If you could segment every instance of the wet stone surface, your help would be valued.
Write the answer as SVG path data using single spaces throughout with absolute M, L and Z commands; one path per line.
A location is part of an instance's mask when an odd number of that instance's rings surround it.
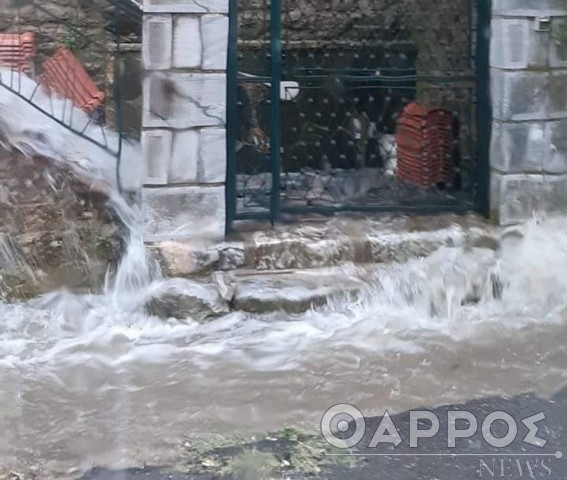
M 32 159 L 16 153 L 0 150 L 0 267 L 0 293 L 6 298 L 30 297 L 38 293 L 62 287 L 77 288 L 100 286 L 107 268 L 119 259 L 122 248 L 120 224 L 114 220 L 106 205 L 106 197 L 85 187 L 70 174 L 57 168 L 46 159 Z
M 159 259 L 165 276 L 185 276 L 199 275 L 216 270 L 278 271 L 292 269 L 309 269 L 380 263 L 402 262 L 412 258 L 426 256 L 444 245 L 466 245 L 491 244 L 493 249 L 497 247 L 498 230 L 479 217 L 472 215 L 461 216 L 449 215 L 414 217 L 395 215 L 358 215 L 350 212 L 332 217 L 308 216 L 296 216 L 272 226 L 268 223 L 254 222 L 240 222 L 226 242 L 208 247 L 200 247 L 190 242 L 158 242 L 150 245 L 151 250 Z

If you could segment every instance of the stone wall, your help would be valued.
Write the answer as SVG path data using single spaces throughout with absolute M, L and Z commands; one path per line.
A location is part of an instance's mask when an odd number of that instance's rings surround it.
M 101 286 L 108 267 L 119 260 L 122 249 L 122 227 L 113 218 L 107 207 L 107 198 L 79 182 L 70 172 L 59 169 L 47 159 L 26 157 L 18 153 L 0 149 L 0 299 L 25 298 L 60 287 L 96 289 Z
M 226 141 L 225 130 L 226 64 L 228 21 L 228 0 L 189 1 L 173 0 L 146 0 L 143 42 L 143 57 L 146 70 L 142 142 L 144 151 L 145 187 L 142 194 L 149 242 L 173 240 L 217 240 L 224 236 L 225 209 Z M 347 57 L 353 61 L 361 56 L 354 50 L 367 48 L 370 57 L 375 54 L 376 44 L 389 45 L 395 41 L 424 45 L 416 67 L 420 73 L 439 74 L 446 72 L 465 74 L 470 70 L 470 3 L 466 0 L 454 0 L 442 2 L 441 8 L 432 12 L 423 0 L 383 0 L 379 2 L 366 0 L 286 0 L 283 4 L 283 35 L 288 53 L 339 45 L 348 50 Z M 257 72 L 258 66 L 244 63 L 248 54 L 257 59 L 261 69 L 266 61 L 265 51 L 269 37 L 269 3 L 262 0 L 239 0 L 240 48 L 244 56 L 243 71 Z M 332 51 L 342 58 L 334 46 Z M 373 63 L 368 68 L 378 68 Z
M 563 0 L 493 0 L 492 40 L 491 45 L 491 71 L 493 114 L 493 132 L 491 150 L 491 214 L 503 224 L 517 223 L 531 217 L 534 212 L 558 212 L 567 210 L 567 2 Z
M 421 76 L 473 75 L 471 53 L 475 28 L 473 6 L 470 0 L 440 0 L 432 9 L 430 0 L 282 0 L 282 46 L 285 56 L 283 67 L 284 76 L 294 76 L 293 68 L 314 68 L 387 70 L 403 70 L 405 74 L 413 69 Z M 269 3 L 264 0 L 238 0 L 240 62 L 239 69 L 248 73 L 267 74 L 269 70 L 270 18 Z M 472 102 L 473 86 L 463 95 L 434 83 L 418 82 L 416 96 L 418 100 L 431 105 L 438 105 L 457 110 L 458 102 Z
M 144 154 L 144 186 L 142 198 L 148 241 L 183 240 L 215 241 L 223 238 L 225 226 L 226 139 L 225 128 L 226 106 L 226 74 L 228 27 L 228 0 L 144 0 L 143 59 L 145 67 L 142 145 Z
M 329 55 L 338 57 L 337 48 L 343 50 L 341 57 L 348 56 L 354 51 L 370 47 L 377 51 L 376 45 L 387 44 L 391 49 L 394 42 L 411 42 L 419 48 L 418 69 L 424 73 L 439 74 L 457 70 L 468 70 L 471 66 L 470 60 L 465 53 L 470 52 L 471 0 L 441 0 L 432 9 L 429 0 L 282 0 L 282 26 L 283 48 L 290 53 L 295 49 L 326 48 Z M 242 46 L 268 46 L 270 38 L 270 20 L 269 3 L 264 0 L 239 0 L 239 37 Z M 339 66 L 341 59 L 335 58 L 335 66 Z

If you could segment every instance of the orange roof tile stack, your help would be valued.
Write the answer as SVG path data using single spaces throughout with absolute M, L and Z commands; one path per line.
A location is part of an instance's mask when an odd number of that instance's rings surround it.
M 439 108 L 426 107 L 417 103 L 410 103 L 405 108 L 397 123 L 396 137 L 398 156 L 398 178 L 403 181 L 419 185 L 425 188 L 442 183 L 452 183 L 454 172 L 454 167 L 452 159 L 453 126 L 453 116 L 449 111 Z
M 0 34 L 0 65 L 8 67 L 12 69 L 27 73 L 32 73 L 33 69 L 33 59 L 36 53 L 35 44 L 34 33 L 30 32 L 26 32 L 21 34 Z
M 71 51 L 65 48 L 60 48 L 55 55 L 46 61 L 43 66 L 43 73 L 41 79 L 41 83 L 48 88 L 52 89 L 62 96 L 71 100 L 76 107 L 81 109 L 88 113 L 92 113 L 101 105 L 105 98 L 105 94 L 99 90 L 87 73 L 84 68 Z

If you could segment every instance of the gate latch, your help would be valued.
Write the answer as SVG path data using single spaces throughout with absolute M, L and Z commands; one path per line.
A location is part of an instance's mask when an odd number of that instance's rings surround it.
M 551 29 L 551 18 L 548 16 L 543 16 L 541 17 L 537 17 L 536 20 L 535 30 L 539 32 L 549 32 Z

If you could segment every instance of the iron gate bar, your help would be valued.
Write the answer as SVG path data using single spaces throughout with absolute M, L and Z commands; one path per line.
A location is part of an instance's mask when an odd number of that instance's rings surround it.
M 228 233 L 232 230 L 233 223 L 236 218 L 237 209 L 236 200 L 237 196 L 236 161 L 237 128 L 238 118 L 237 94 L 238 82 L 238 0 L 229 0 L 229 26 L 228 47 L 227 70 L 227 134 L 226 138 L 227 150 L 226 187 L 225 195 L 226 211 L 226 219 L 225 232 Z
M 294 71 L 299 72 L 303 71 L 316 72 L 323 72 L 319 74 L 324 75 L 335 74 L 346 71 L 343 69 L 334 69 L 312 68 L 305 67 L 303 68 L 298 68 Z M 346 70 L 351 73 L 364 74 L 370 75 L 378 77 L 384 77 L 387 75 L 376 75 L 376 69 L 359 69 L 354 68 Z M 387 68 L 383 68 L 379 70 L 381 73 L 390 71 L 395 72 L 403 72 L 410 76 L 415 77 L 412 69 L 401 69 Z
M 475 62 L 476 68 L 476 114 L 477 136 L 477 167 L 478 183 L 476 203 L 477 210 L 486 217 L 490 217 L 490 168 L 489 161 L 492 126 L 491 118 L 492 114 L 492 106 L 490 88 L 490 68 L 489 64 L 490 50 L 490 36 L 492 5 L 492 0 L 477 0 L 477 29 Z
M 271 81 L 271 77 L 267 76 L 259 76 L 255 75 L 249 76 L 245 76 L 239 73 L 237 75 L 237 79 L 242 82 L 253 84 L 269 84 Z
M 116 153 L 116 169 L 115 173 L 116 177 L 118 193 L 122 195 L 122 188 L 120 171 L 122 160 L 123 138 L 123 122 L 121 80 L 113 82 L 114 95 L 116 100 L 116 126 L 119 133 L 118 138 L 118 149 Z M 115 64 L 114 72 L 117 71 L 116 65 L 118 60 L 121 56 L 121 40 L 120 31 L 121 9 L 119 5 L 110 0 L 114 6 L 116 10 L 114 14 L 115 26 L 116 56 L 114 60 Z
M 463 76 L 420 76 L 415 75 L 399 76 L 372 76 L 364 77 L 357 75 L 338 75 L 341 80 L 346 80 L 352 83 L 398 83 L 411 81 L 422 82 L 420 81 L 436 84 L 466 82 L 474 82 L 477 80 L 477 76 L 473 75 Z M 324 80 L 328 78 L 329 74 L 326 75 L 295 75 L 294 78 L 301 79 Z M 330 74 L 337 74 L 337 72 L 331 72 Z
M 286 46 L 296 49 L 301 49 L 306 50 L 324 47 L 330 50 L 343 48 L 351 46 L 351 41 L 342 41 L 338 40 L 328 41 L 322 41 L 304 40 L 296 41 L 287 39 L 286 42 Z M 387 47 L 392 45 L 403 46 L 410 46 L 414 45 L 410 42 L 397 41 L 393 42 L 383 41 L 378 41 L 374 42 L 367 42 L 365 46 L 374 48 L 383 47 Z M 239 43 L 245 47 L 260 48 L 268 44 L 268 42 L 264 40 L 244 40 Z
M 383 213 L 415 214 L 422 215 L 429 215 L 445 213 L 465 214 L 470 213 L 472 205 L 457 204 L 451 205 L 419 205 L 415 206 L 393 205 L 352 205 L 326 206 L 282 206 L 282 213 L 299 214 L 311 213 L 331 216 L 337 213 L 346 212 Z
M 239 212 L 236 216 L 236 220 L 265 220 L 272 221 L 271 215 L 269 211 L 265 210 L 263 211 L 257 211 Z
M 281 107 L 280 103 L 281 99 L 281 62 L 282 58 L 281 39 L 281 0 L 271 0 L 271 62 L 271 72 L 270 93 L 271 103 L 270 107 L 271 113 L 271 126 L 270 149 L 272 180 L 270 211 L 272 223 L 278 220 L 280 212 L 280 180 L 281 130 L 280 124 L 281 120 Z

